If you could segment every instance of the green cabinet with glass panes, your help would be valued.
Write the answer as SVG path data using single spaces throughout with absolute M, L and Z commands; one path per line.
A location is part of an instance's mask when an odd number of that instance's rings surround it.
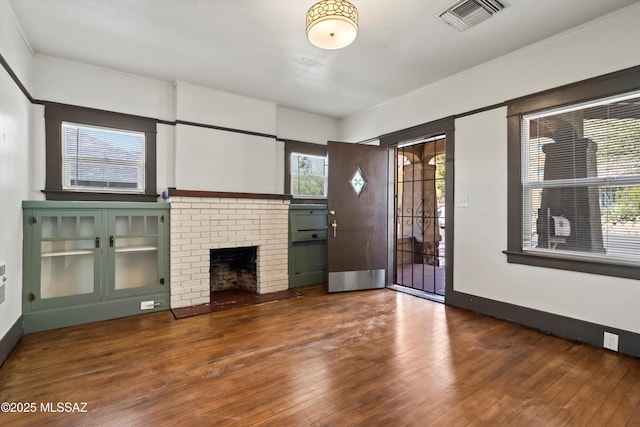
M 25 333 L 167 309 L 169 304 L 169 205 L 165 203 L 25 201 L 23 205 L 24 222 L 23 265 L 23 315 Z

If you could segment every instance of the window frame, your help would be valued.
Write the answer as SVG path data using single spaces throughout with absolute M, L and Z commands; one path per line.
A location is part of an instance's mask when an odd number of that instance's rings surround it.
M 580 259 L 565 257 L 560 254 L 553 254 L 524 251 L 522 247 L 523 213 L 523 189 L 521 177 L 522 131 L 522 120 L 523 116 L 541 111 L 595 100 L 634 91 L 640 89 L 640 66 L 630 68 L 601 76 L 516 99 L 507 102 L 508 110 L 507 118 L 508 132 L 507 136 L 508 182 L 508 213 L 507 248 L 504 252 L 507 257 L 507 262 L 512 263 L 618 277 L 640 279 L 640 267 L 606 260 Z
M 285 165 L 284 194 L 291 195 L 292 197 L 292 202 L 299 203 L 326 203 L 326 197 L 319 197 L 299 195 L 293 195 L 291 191 L 291 180 L 292 176 L 291 171 L 291 156 L 293 153 L 321 157 L 327 157 L 327 145 L 325 145 L 291 140 L 282 140 L 285 144 Z
M 326 199 L 327 195 L 327 191 L 328 177 L 327 173 L 328 171 L 328 160 L 327 156 L 316 155 L 312 154 L 305 153 L 301 153 L 293 151 L 289 156 L 290 163 L 294 156 L 317 159 L 318 160 L 323 160 L 324 170 L 324 174 L 321 176 L 324 180 L 323 191 L 323 195 L 317 195 L 311 194 L 307 195 L 294 193 L 293 188 L 293 180 L 294 176 L 298 178 L 298 180 L 305 176 L 299 173 L 295 175 L 291 168 L 293 164 L 290 165 L 289 175 L 292 181 L 290 187 L 291 196 L 295 198 L 319 198 Z M 315 177 L 319 177 L 321 175 L 310 175 Z
M 146 138 L 144 132 L 110 128 L 62 121 L 62 143 L 61 152 L 63 168 L 62 190 L 68 191 L 107 192 L 129 194 L 144 194 L 144 180 L 139 179 L 146 174 L 144 151 L 146 147 Z M 95 156 L 81 154 L 83 145 L 83 141 L 78 137 L 79 133 L 74 137 L 75 141 L 68 141 L 67 136 L 70 129 L 77 132 L 81 129 L 88 131 L 95 130 L 107 133 L 125 134 L 131 137 L 140 138 L 136 148 L 141 147 L 139 160 L 129 160 L 110 158 L 98 160 Z M 125 167 L 135 169 L 137 178 L 135 187 L 129 186 L 108 186 L 118 181 L 92 181 L 96 183 L 101 182 L 101 186 L 86 184 L 87 181 L 82 181 L 76 178 L 77 183 L 73 184 L 73 164 L 77 165 L 76 170 L 80 170 L 80 164 L 88 165 L 92 164 Z M 75 145 L 76 156 L 67 155 L 67 150 L 71 149 Z
M 82 107 L 46 102 L 45 107 L 46 165 L 46 177 L 44 193 L 47 200 L 57 200 L 122 201 L 155 202 L 159 196 L 156 186 L 156 120 L 149 118 Z M 62 164 L 62 122 L 128 131 L 140 132 L 145 134 L 145 193 L 92 191 L 81 191 L 63 189 Z

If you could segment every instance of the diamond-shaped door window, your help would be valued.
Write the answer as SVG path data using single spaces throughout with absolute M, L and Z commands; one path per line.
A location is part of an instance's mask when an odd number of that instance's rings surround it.
M 358 165 L 357 168 L 351 179 L 349 181 L 357 197 L 359 197 L 365 187 L 366 187 L 367 183 L 366 179 L 362 171 Z

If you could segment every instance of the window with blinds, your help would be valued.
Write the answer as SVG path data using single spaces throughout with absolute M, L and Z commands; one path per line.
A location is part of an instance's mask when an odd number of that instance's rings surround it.
M 66 122 L 62 122 L 62 190 L 90 191 L 94 192 L 145 193 L 145 133 L 141 132 L 86 125 Z
M 566 258 L 590 259 L 621 264 L 640 264 L 640 90 L 622 95 L 540 112 L 523 116 L 521 126 L 522 156 L 522 250 Z

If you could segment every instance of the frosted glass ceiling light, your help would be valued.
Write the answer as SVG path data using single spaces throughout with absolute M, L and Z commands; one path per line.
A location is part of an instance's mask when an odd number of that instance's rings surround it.
M 347 46 L 355 40 L 358 29 L 358 12 L 355 6 L 346 0 L 322 0 L 313 5 L 308 11 L 306 15 L 307 29 L 307 36 L 310 42 L 316 46 L 325 49 L 339 49 Z

